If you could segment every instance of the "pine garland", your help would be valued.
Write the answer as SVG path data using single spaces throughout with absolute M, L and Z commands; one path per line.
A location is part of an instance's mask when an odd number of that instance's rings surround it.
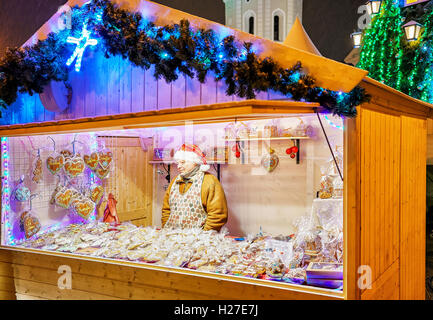
M 197 78 L 202 84 L 210 73 L 227 84 L 226 94 L 251 99 L 255 98 L 257 93 L 270 90 L 279 92 L 296 101 L 317 102 L 334 114 L 342 116 L 352 117 L 356 116 L 356 107 L 371 98 L 362 87 L 357 87 L 349 93 L 330 91 L 316 86 L 316 80 L 304 72 L 300 62 L 287 69 L 282 67 L 270 57 L 261 58 L 256 55 L 252 43 L 239 43 L 232 35 L 221 39 L 212 29 L 201 29 L 193 30 L 186 19 L 177 24 L 160 27 L 145 19 L 138 13 L 133 13 L 120 8 L 108 0 L 93 0 L 82 7 L 74 7 L 72 11 L 72 29 L 49 34 L 48 38 L 30 47 L 9 49 L 4 58 L 0 60 L 0 105 L 5 108 L 16 101 L 18 93 L 42 93 L 44 87 L 51 81 L 64 81 L 68 79 L 67 57 L 71 56 L 73 47 L 65 42 L 68 36 L 77 36 L 81 31 L 80 27 L 85 23 L 93 36 L 98 38 L 106 58 L 119 55 L 133 64 L 146 70 L 153 66 L 155 79 L 164 79 L 169 83 L 177 80 L 180 75 Z

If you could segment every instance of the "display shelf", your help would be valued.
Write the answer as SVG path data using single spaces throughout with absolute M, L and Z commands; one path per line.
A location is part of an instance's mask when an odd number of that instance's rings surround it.
M 225 139 L 226 142 L 240 142 L 261 141 L 278 141 L 293 140 L 295 141 L 295 145 L 298 149 L 298 151 L 296 154 L 296 164 L 300 164 L 300 140 L 308 140 L 311 138 L 309 137 L 250 137 L 248 138 L 241 138 Z
M 160 161 L 156 160 L 152 160 L 148 162 L 150 163 L 148 164 L 164 164 L 171 165 L 176 163 L 176 161 L 172 160 L 164 160 Z M 208 164 L 228 164 L 228 161 L 207 161 Z
M 248 138 L 234 138 L 226 139 L 224 140 L 230 142 L 243 141 L 258 141 L 277 140 L 307 140 L 311 138 L 309 137 L 250 137 Z

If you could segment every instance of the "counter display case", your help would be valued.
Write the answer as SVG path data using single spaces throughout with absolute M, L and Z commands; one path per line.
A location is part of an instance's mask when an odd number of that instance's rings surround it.
M 13 58 L 4 85 L 9 102 L 0 119 L 1 159 L 0 299 L 21 299 L 425 299 L 425 247 L 426 119 L 433 117 L 432 106 L 367 77 L 368 72 L 318 55 L 300 23 L 289 33 L 290 46 L 259 37 L 146 0 L 120 0 L 102 1 L 70 0 L 66 3 L 79 18 L 73 21 L 74 40 L 88 30 L 98 45 L 76 51 L 67 30 L 59 35 L 58 11 L 24 44 L 32 47 L 26 56 L 15 53 L 29 74 L 43 70 L 32 79 L 24 79 Z M 213 184 L 222 186 L 229 216 L 221 230 L 171 230 L 163 227 L 161 213 L 166 193 L 179 173 L 174 155 L 184 143 L 197 145 L 205 155 Z M 131 49 L 124 36 L 138 32 L 137 12 L 150 24 L 147 36 L 134 37 Z M 61 71 L 68 74 L 68 83 L 58 81 L 60 75 L 48 71 L 62 69 L 58 66 L 76 57 L 78 52 L 83 54 L 76 66 Z M 71 269 L 72 288 L 60 290 L 58 281 L 64 265 Z M 151 58 L 142 52 L 141 38 L 151 42 Z M 201 47 L 207 45 L 213 56 L 204 60 Z M 190 47 L 191 33 L 196 48 L 185 56 L 183 48 Z M 179 25 L 192 27 L 184 30 L 182 40 L 176 31 Z M 67 46 L 71 54 L 54 51 Z M 218 66 L 229 67 L 222 77 Z M 93 21 L 86 30 L 85 16 Z M 188 70 L 177 72 L 185 62 Z M 110 24 L 115 31 L 103 31 Z M 215 42 L 207 37 L 213 33 Z
M 60 134 L 30 135 L 2 138 L 2 245 L 14 248 L 126 261 L 178 270 L 186 269 L 204 273 L 253 279 L 263 282 L 308 286 L 343 291 L 343 120 L 337 117 L 319 115 L 312 113 L 272 117 L 199 122 L 193 121 L 178 125 Z M 203 230 L 199 228 L 170 228 L 161 226 L 161 208 L 168 185 L 179 173 L 173 155 L 184 143 L 195 144 L 202 149 L 211 168 L 208 172 L 218 178 L 223 189 L 228 209 L 228 220 L 221 230 Z

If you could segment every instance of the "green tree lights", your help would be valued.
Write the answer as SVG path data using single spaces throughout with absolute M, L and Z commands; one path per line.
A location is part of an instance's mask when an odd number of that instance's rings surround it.
M 433 1 L 406 8 L 401 8 L 397 0 L 384 0 L 381 13 L 372 20 L 371 27 L 364 32 L 363 46 L 361 46 L 360 61 L 357 66 L 369 71 L 369 76 L 409 95 L 427 102 L 433 103 Z M 402 27 L 405 22 L 415 20 L 424 26 L 420 37 L 417 41 L 407 42 Z
M 404 34 L 401 28 L 402 17 L 399 2 L 395 0 L 384 0 L 380 14 L 372 20 L 372 24 L 371 28 L 365 31 L 363 44 L 361 48 L 361 55 L 358 67 L 369 71 L 369 76 L 375 79 L 399 90 L 401 89 L 401 84 L 403 76 L 401 71 L 403 54 L 402 45 Z

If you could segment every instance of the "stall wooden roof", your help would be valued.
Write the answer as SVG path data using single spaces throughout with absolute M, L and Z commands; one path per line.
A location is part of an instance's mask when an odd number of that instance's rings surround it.
M 259 37 L 250 34 L 239 30 L 230 28 L 212 21 L 202 18 L 146 0 L 110 0 L 131 11 L 141 12 L 142 16 L 154 18 L 157 25 L 164 25 L 173 23 L 177 23 L 182 19 L 188 19 L 193 27 L 198 27 L 209 28 L 224 36 L 232 34 L 240 41 L 248 41 L 253 42 L 259 56 L 265 57 L 271 56 L 284 67 L 289 68 L 299 61 L 301 61 L 305 69 L 317 79 L 317 84 L 322 87 L 336 91 L 350 92 L 367 75 L 366 71 L 305 51 Z M 58 31 L 58 19 L 61 13 L 57 12 L 23 45 L 25 46 L 34 44 L 40 39 L 45 39 L 49 33 Z M 77 5 L 82 6 L 87 0 L 69 0 L 66 4 L 71 7 Z
M 433 105 L 429 103 L 416 99 L 382 83 L 369 77 L 365 77 L 359 86 L 363 87 L 372 97 L 372 100 L 368 103 L 363 104 L 363 107 L 372 109 L 385 111 L 388 113 L 405 114 L 422 118 L 433 118 Z
M 81 118 L 72 120 L 61 120 L 23 124 L 0 126 L 0 136 L 16 136 L 42 134 L 63 133 L 106 130 L 130 129 L 163 126 L 173 126 L 184 125 L 186 121 L 192 121 L 197 124 L 232 121 L 236 119 L 241 120 L 256 119 L 260 118 L 264 119 L 285 116 L 302 113 L 304 114 L 313 113 L 320 108 L 320 104 L 314 103 L 287 101 L 257 100 L 247 100 L 236 102 L 229 102 L 195 106 L 183 108 L 177 108 L 133 113 L 129 113 L 105 116 Z

